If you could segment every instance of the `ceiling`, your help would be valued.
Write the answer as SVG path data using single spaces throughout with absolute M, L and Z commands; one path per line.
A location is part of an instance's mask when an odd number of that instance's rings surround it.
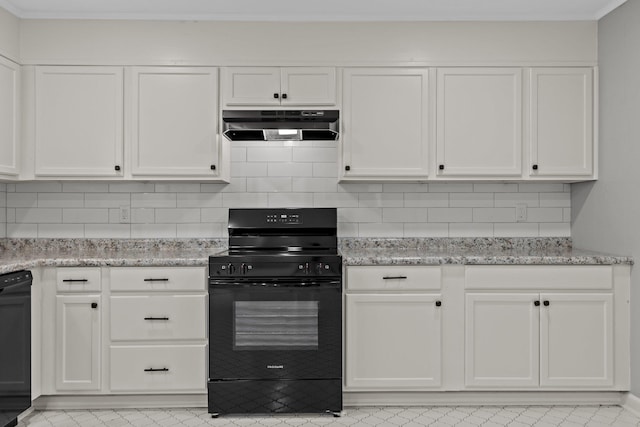
M 0 6 L 17 16 L 26 19 L 119 19 L 174 20 L 268 21 L 483 21 L 598 20 L 627 0 L 0 0 Z

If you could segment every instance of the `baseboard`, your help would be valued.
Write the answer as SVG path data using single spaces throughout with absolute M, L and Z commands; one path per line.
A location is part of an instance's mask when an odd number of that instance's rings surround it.
M 640 417 L 640 398 L 629 392 L 624 397 L 622 405 L 625 409 Z
M 127 409 L 134 408 L 141 409 L 170 408 L 207 408 L 207 394 L 163 395 L 158 394 L 156 395 L 70 395 L 40 396 L 34 401 L 32 406 L 37 410 L 59 410 L 82 409 Z
M 640 416 L 640 398 L 625 392 L 557 392 L 541 391 L 519 392 L 492 392 L 488 391 L 478 392 L 461 391 L 457 392 L 344 392 L 344 407 L 379 406 L 510 406 L 516 405 L 537 406 L 564 405 L 621 405 Z M 33 402 L 33 407 L 37 410 L 105 409 L 156 408 L 207 408 L 207 394 L 167 395 L 69 395 L 41 396 Z
M 570 405 L 621 405 L 626 394 L 622 392 L 555 392 L 543 391 L 521 392 L 492 392 L 488 391 L 478 392 L 461 391 L 461 392 L 398 392 L 389 393 L 371 392 L 348 392 L 344 394 L 344 405 L 353 407 L 364 406 L 502 406 L 524 405 L 529 406 Z

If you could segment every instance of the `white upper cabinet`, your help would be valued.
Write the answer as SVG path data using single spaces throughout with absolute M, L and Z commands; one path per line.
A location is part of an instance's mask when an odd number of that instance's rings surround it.
M 354 68 L 344 70 L 343 79 L 342 148 L 341 180 L 373 179 L 400 180 L 405 179 L 426 180 L 428 175 L 429 149 L 429 97 L 428 70 L 419 68 Z
M 223 96 L 224 104 L 230 106 L 304 106 L 308 105 L 323 106 L 336 105 L 336 80 L 335 67 L 231 67 L 223 69 Z
M 535 68 L 531 70 L 530 155 L 529 176 L 533 178 L 582 179 L 595 178 L 594 161 L 595 146 L 594 141 L 594 109 L 593 68 Z
M 123 159 L 123 69 L 119 67 L 84 67 L 49 66 L 36 68 L 35 78 L 35 176 L 99 177 L 114 177 L 122 175 Z
M 218 68 L 198 67 L 135 67 L 132 71 L 130 98 L 132 107 L 131 124 L 131 174 L 134 178 L 151 176 L 168 177 L 195 177 L 210 178 L 219 176 L 219 149 L 217 137 L 218 107 Z
M 518 68 L 468 68 L 441 68 L 437 70 L 437 145 L 436 149 L 437 177 L 465 177 L 520 178 L 522 173 L 522 70 Z
M 5 59 L 0 56 L 0 177 L 2 175 L 15 178 L 18 173 L 19 134 L 20 122 L 19 118 L 20 74 L 20 68 L 17 64 Z

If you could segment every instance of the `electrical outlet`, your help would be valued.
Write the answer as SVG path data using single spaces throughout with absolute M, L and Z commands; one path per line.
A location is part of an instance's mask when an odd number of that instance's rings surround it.
M 527 205 L 525 204 L 517 204 L 516 207 L 516 221 L 519 222 L 523 222 L 527 220 Z
M 120 223 L 130 223 L 130 207 L 128 206 L 121 206 L 119 209 L 119 215 Z

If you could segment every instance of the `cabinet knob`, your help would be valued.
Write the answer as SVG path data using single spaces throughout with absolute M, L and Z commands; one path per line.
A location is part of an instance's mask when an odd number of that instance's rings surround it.
M 442 164 L 440 164 L 438 168 L 440 170 L 444 170 L 445 168 L 446 167 Z
M 210 168 L 212 170 L 216 170 L 216 165 L 211 165 Z
M 278 99 L 279 98 L 279 94 L 278 93 L 274 93 L 273 96 L 274 99 Z
M 91 302 L 91 307 L 92 309 L 96 309 L 98 306 L 99 305 L 95 302 L 93 302 L 92 304 Z
M 118 165 L 115 166 L 115 171 L 120 171 L 121 169 L 122 168 Z
M 285 93 L 282 94 L 282 99 L 287 99 L 287 94 Z
M 533 166 L 532 164 L 532 169 L 534 170 L 538 170 L 538 166 L 539 165 L 535 164 Z
M 350 169 L 351 169 L 349 165 L 346 165 L 345 167 L 345 171 L 350 171 Z
M 435 301 L 435 306 L 437 307 L 441 307 L 442 303 L 442 302 L 438 300 L 439 301 Z
M 540 307 L 540 301 L 536 300 L 535 302 L 534 300 L 534 306 L 538 307 L 539 305 Z
M 550 301 L 546 300 L 544 302 L 543 300 L 543 304 L 544 306 L 548 306 L 550 305 Z

